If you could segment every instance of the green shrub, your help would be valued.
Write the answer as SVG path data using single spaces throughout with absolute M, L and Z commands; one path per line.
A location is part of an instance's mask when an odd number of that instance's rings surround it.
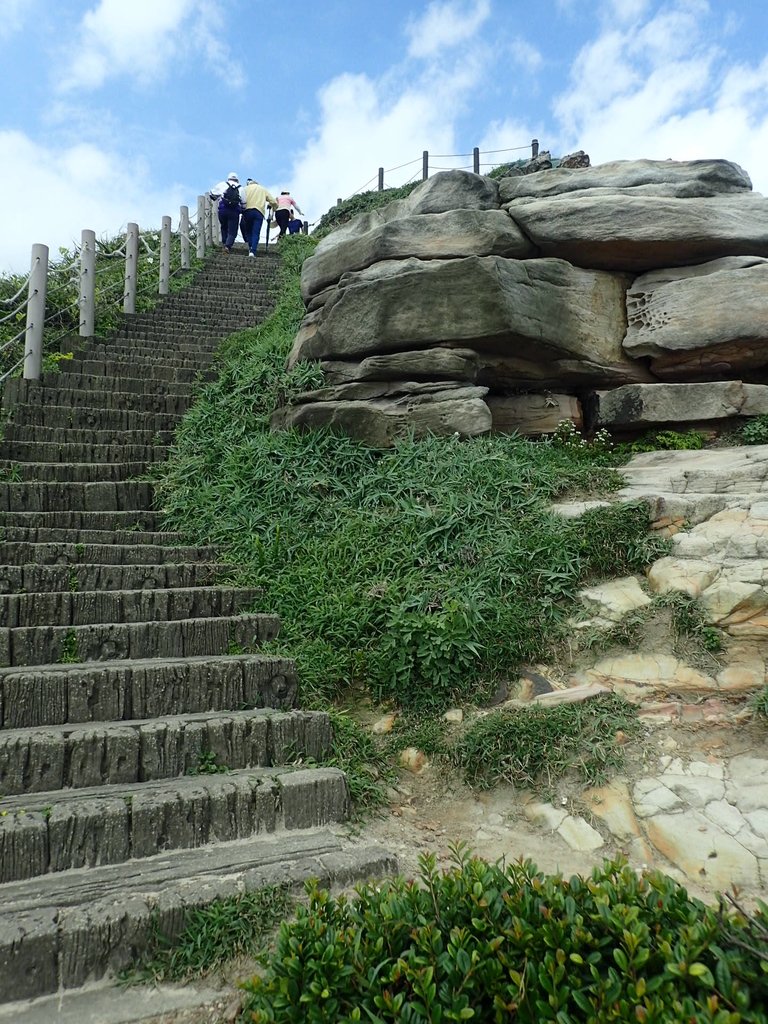
M 764 719 L 768 719 L 768 686 L 765 686 L 752 696 L 750 703 L 755 712 Z
M 312 238 L 319 239 L 360 214 L 379 208 L 395 200 L 404 198 L 412 192 L 421 182 L 417 181 L 395 188 L 388 188 L 381 191 L 373 190 L 355 194 L 340 204 L 332 208 L 322 215 L 312 233 Z
M 694 430 L 683 432 L 667 430 L 648 433 L 634 441 L 617 446 L 618 451 L 630 454 L 659 450 L 699 450 L 704 447 L 705 437 L 699 432 Z
M 309 906 L 299 906 L 296 920 L 282 925 L 274 952 L 262 959 L 265 973 L 246 984 L 245 1019 L 257 1024 L 348 1024 L 353 1021 L 410 1024 L 457 1021 L 577 1024 L 639 1021 L 648 1024 L 765 1024 L 768 999 L 768 909 L 762 903 L 752 922 L 739 914 L 716 911 L 691 897 L 674 881 L 656 872 L 640 876 L 621 861 L 607 862 L 588 878 L 543 875 L 529 860 L 505 867 L 469 857 L 462 848 L 455 848 L 453 868 L 441 875 L 431 854 L 422 856 L 418 881 L 395 880 L 358 887 L 356 898 L 333 897 L 313 883 L 308 886 Z
M 755 445 L 768 444 L 768 415 L 764 414 L 750 419 L 740 428 L 738 435 L 739 442 L 748 445 Z

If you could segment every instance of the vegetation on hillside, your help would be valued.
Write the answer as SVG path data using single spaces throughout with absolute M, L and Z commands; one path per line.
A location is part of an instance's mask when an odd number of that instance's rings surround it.
M 601 447 L 526 441 L 517 437 L 402 439 L 394 448 L 380 451 L 327 431 L 270 433 L 269 416 L 277 401 L 321 382 L 320 370 L 306 363 L 287 373 L 283 364 L 303 311 L 298 289 L 298 271 L 314 240 L 301 236 L 285 243 L 280 300 L 269 322 L 230 338 L 221 355 L 218 379 L 204 388 L 182 426 L 159 488 L 170 525 L 198 540 L 217 544 L 236 566 L 239 579 L 263 590 L 262 607 L 281 615 L 281 638 L 274 650 L 297 659 L 305 700 L 335 697 L 351 682 L 363 683 L 374 697 L 404 707 L 439 710 L 454 701 L 489 694 L 524 661 L 544 659 L 562 635 L 569 599 L 589 579 L 641 570 L 658 549 L 648 534 L 645 507 L 621 505 L 573 520 L 561 520 L 550 509 L 552 499 L 564 493 L 616 486 L 615 457 Z

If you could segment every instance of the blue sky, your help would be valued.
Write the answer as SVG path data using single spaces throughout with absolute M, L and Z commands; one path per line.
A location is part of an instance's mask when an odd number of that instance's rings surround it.
M 392 0 L 305 0 L 277 3 L 260 0 L 0 0 L 0 181 L 7 205 L 0 223 L 0 272 L 27 272 L 31 244 L 72 245 L 84 227 L 110 237 L 134 219 L 143 227 L 158 227 L 163 213 L 177 221 L 179 204 L 189 203 L 232 170 L 278 189 L 290 188 L 310 221 L 375 178 L 379 165 L 387 168 L 386 184 L 397 186 L 421 170 L 421 153 L 452 154 L 526 147 L 534 136 L 556 156 L 583 148 L 595 163 L 616 159 L 721 157 L 736 161 L 750 173 L 756 190 L 768 194 L 768 4 L 763 0 Z M 433 166 L 466 165 L 467 159 L 439 159 Z M 507 154 L 487 154 L 483 163 L 501 162 Z

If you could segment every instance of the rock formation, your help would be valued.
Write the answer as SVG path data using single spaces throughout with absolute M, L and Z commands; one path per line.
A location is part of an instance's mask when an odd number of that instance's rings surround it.
M 273 427 L 333 425 L 374 445 L 390 445 L 401 432 L 476 435 L 490 430 L 534 434 L 550 432 L 563 418 L 589 430 L 602 425 L 627 436 L 649 426 L 706 424 L 713 428 L 768 409 L 768 199 L 753 192 L 747 172 L 729 161 L 619 161 L 592 167 L 582 152 L 557 169 L 531 169 L 497 180 L 459 170 L 440 173 L 424 182 L 406 198 L 361 215 L 322 240 L 303 267 L 301 292 L 308 309 L 288 361 L 319 360 L 328 386 L 298 396 L 274 414 Z

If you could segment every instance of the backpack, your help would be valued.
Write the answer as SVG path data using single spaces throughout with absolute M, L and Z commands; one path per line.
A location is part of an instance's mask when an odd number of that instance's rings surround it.
M 232 208 L 236 208 L 240 206 L 240 194 L 238 186 L 231 184 L 229 184 L 223 194 L 222 199 L 225 205 Z

